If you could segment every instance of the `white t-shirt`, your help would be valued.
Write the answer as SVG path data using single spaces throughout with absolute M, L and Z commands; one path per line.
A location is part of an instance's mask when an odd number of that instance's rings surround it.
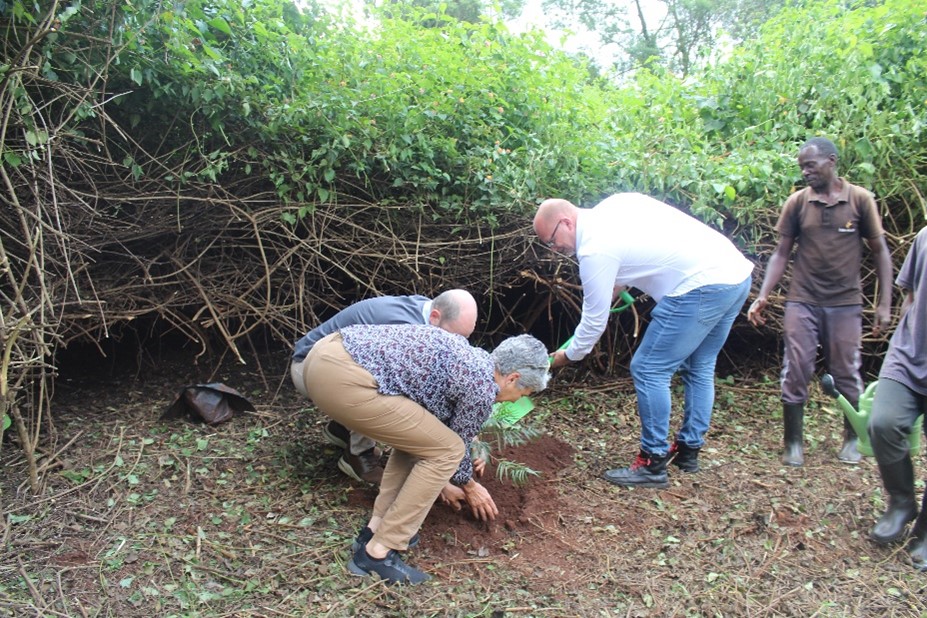
M 698 220 L 663 202 L 639 193 L 618 193 L 607 198 L 591 209 L 581 211 L 577 219 L 576 251 L 584 294 L 582 316 L 566 355 L 571 360 L 580 360 L 589 353 L 605 329 L 615 286 L 634 287 L 649 295 L 658 303 L 664 296 L 678 296 L 707 285 L 734 285 L 740 283 L 752 273 L 753 264 L 745 258 L 727 237 Z

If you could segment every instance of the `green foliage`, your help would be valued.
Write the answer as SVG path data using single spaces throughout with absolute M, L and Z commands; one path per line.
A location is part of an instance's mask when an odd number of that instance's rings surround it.
M 483 426 L 482 430 L 491 442 L 495 443 L 497 448 L 522 445 L 539 437 L 540 433 L 534 426 L 524 423 L 511 424 L 504 420 L 491 418 Z
M 530 477 L 535 477 L 540 476 L 540 473 L 520 463 L 507 460 L 500 460 L 497 464 L 497 477 L 501 480 L 509 480 L 514 484 L 518 486 L 522 486 L 526 484 Z
M 736 43 L 751 38 L 760 24 L 783 8 L 784 0 L 760 1 L 754 0 L 542 0 L 546 13 L 555 27 L 571 29 L 578 25 L 589 31 L 603 47 L 619 48 L 622 53 L 614 57 L 615 68 L 623 72 L 645 67 L 661 67 L 685 75 L 706 64 L 723 41 L 733 38 Z
M 59 26 L 42 37 L 45 78 L 75 84 L 92 83 L 105 75 L 110 98 L 104 109 L 148 152 L 161 158 L 153 164 L 123 140 L 110 140 L 107 147 L 119 153 L 131 182 L 158 177 L 179 188 L 193 179 L 229 187 L 242 181 L 301 207 L 287 217 L 310 216 L 318 204 L 351 199 L 436 207 L 436 217 L 494 225 L 501 212 L 527 212 L 538 199 L 559 194 L 584 204 L 616 190 L 642 191 L 684 206 L 711 224 L 741 233 L 748 248 L 763 239 L 748 227 L 769 217 L 797 180 L 794 158 L 799 143 L 816 134 L 831 135 L 842 149 L 841 173 L 911 210 L 917 201 L 911 187 L 924 186 L 924 94 L 927 90 L 924 11 L 907 0 L 849 4 L 833 0 L 788 8 L 764 25 L 755 41 L 744 44 L 708 69 L 683 79 L 657 66 L 619 85 L 595 76 L 585 62 L 552 49 L 541 32 L 513 36 L 502 23 L 483 17 L 466 23 L 444 13 L 441 4 L 427 3 L 428 11 L 390 4 L 370 11 L 370 23 L 324 12 L 318 5 L 269 0 L 114 4 L 101 1 L 69 5 L 58 13 Z M 3 147 L 4 163 L 14 168 L 32 160 L 49 137 L 35 114 L 24 114 L 25 148 Z M 31 6 L 16 2 L 4 6 L 10 20 L 8 43 L 28 40 L 30 27 L 42 18 Z M 71 118 L 70 137 L 92 137 L 100 108 L 86 102 L 55 114 Z M 24 110 L 32 100 L 20 90 Z M 435 27 L 421 27 L 426 17 Z
M 485 439 L 475 439 L 471 445 L 471 457 L 490 461 L 493 449 L 499 450 L 511 446 L 520 446 L 540 437 L 542 432 L 534 426 L 522 423 L 512 423 L 502 415 L 493 414 L 482 427 L 482 435 Z M 508 479 L 517 485 L 524 485 L 531 476 L 536 476 L 540 474 L 521 462 L 498 458 L 495 462 L 497 479 L 504 480 Z
M 150 152 L 168 153 L 167 167 L 183 169 L 165 177 L 177 185 L 196 180 L 226 184 L 244 176 L 258 178 L 286 202 L 328 202 L 343 193 L 370 200 L 438 204 L 449 217 L 466 219 L 476 214 L 492 222 L 495 209 L 532 201 L 539 195 L 581 187 L 591 165 L 603 171 L 610 142 L 601 140 L 598 120 L 605 115 L 607 90 L 590 82 L 586 66 L 552 49 L 539 33 L 513 37 L 501 23 L 458 21 L 448 16 L 406 7 L 398 17 L 384 10 L 374 15 L 376 27 L 369 27 L 313 9 L 301 12 L 282 0 L 254 0 L 244 4 L 228 1 L 179 3 L 169 8 L 146 2 L 117 6 L 119 26 L 112 34 L 118 55 L 106 58 L 109 48 L 94 48 L 81 57 L 55 37 L 46 49 L 50 77 L 84 83 L 95 78 L 97 66 L 109 63 L 108 88 L 117 93 L 108 112 Z M 105 14 L 87 10 L 69 16 L 62 27 L 67 31 L 97 31 L 105 25 Z M 164 173 L 163 168 L 146 169 L 127 151 L 124 158 L 135 179 Z M 441 28 L 422 28 L 425 16 L 440 23 Z
M 846 6 L 839 2 L 824 2 L 787 10 L 763 26 L 759 39 L 738 49 L 730 59 L 704 75 L 702 85 L 710 99 L 703 100 L 701 114 L 706 131 L 722 147 L 718 181 L 725 179 L 735 189 L 733 206 L 740 221 L 751 222 L 755 203 L 767 193 L 780 197 L 787 194 L 794 172 L 794 157 L 800 143 L 817 134 L 833 137 L 841 153 L 840 173 L 870 188 L 883 200 L 915 201 L 910 188 L 922 184 L 925 170 L 925 94 L 927 90 L 927 17 L 922 8 L 905 0 L 889 0 L 874 7 L 862 2 Z M 788 156 L 777 162 L 776 151 Z
M 386 7 L 390 10 L 400 10 L 404 7 L 415 7 L 426 10 L 430 14 L 434 14 L 436 19 L 428 19 L 421 22 L 428 27 L 440 26 L 439 14 L 443 13 L 458 20 L 474 23 L 478 23 L 484 15 L 488 16 L 501 10 L 502 15 L 513 17 L 520 13 L 524 4 L 524 0 L 503 0 L 499 2 L 492 0 L 456 0 L 450 3 L 443 0 L 388 0 Z

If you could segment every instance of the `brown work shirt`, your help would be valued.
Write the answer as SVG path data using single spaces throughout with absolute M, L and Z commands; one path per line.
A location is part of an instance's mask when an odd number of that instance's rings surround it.
M 829 204 L 826 195 L 819 195 L 810 186 L 793 193 L 784 204 L 776 229 L 781 235 L 794 238 L 797 245 L 787 300 L 821 306 L 842 306 L 862 304 L 861 275 L 862 239 L 876 239 L 884 234 L 879 213 L 872 193 L 841 178 L 844 188 L 834 202 Z

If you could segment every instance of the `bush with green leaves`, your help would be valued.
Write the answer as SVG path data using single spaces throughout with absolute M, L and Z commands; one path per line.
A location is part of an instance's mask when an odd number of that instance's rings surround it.
M 512 446 L 520 446 L 538 438 L 541 434 L 540 430 L 528 422 L 512 422 L 504 416 L 501 408 L 492 414 L 483 426 L 479 438 L 473 441 L 471 445 L 471 457 L 483 459 L 486 463 L 494 460 L 497 478 L 501 480 L 509 480 L 517 486 L 524 486 L 532 476 L 540 476 L 539 472 L 522 463 L 503 458 L 492 458 L 493 449 L 500 450 Z
M 927 168 L 927 119 L 927 12 L 908 0 L 887 0 L 883 2 L 815 2 L 789 8 L 763 26 L 759 38 L 736 49 L 730 57 L 702 75 L 700 87 L 705 91 L 699 107 L 705 134 L 711 138 L 718 163 L 713 181 L 723 185 L 729 212 L 743 223 L 753 223 L 766 198 L 778 204 L 797 180 L 795 161 L 798 144 L 815 135 L 831 136 L 840 151 L 840 172 L 852 181 L 871 189 L 889 208 L 890 228 L 910 232 L 910 225 L 922 223 L 925 210 L 923 190 Z
M 185 170 L 168 179 L 180 186 L 193 179 L 231 185 L 246 177 L 265 182 L 281 200 L 298 203 L 326 202 L 340 195 L 368 200 L 439 204 L 451 218 L 469 218 L 474 212 L 491 220 L 496 210 L 556 191 L 574 192 L 586 185 L 585 175 L 605 175 L 612 145 L 602 132 L 599 120 L 606 115 L 608 87 L 591 79 L 587 64 L 552 49 L 539 32 L 513 36 L 502 23 L 470 23 L 412 8 L 397 13 L 393 6 L 375 14 L 373 26 L 328 14 L 312 4 L 299 10 L 284 0 L 196 1 L 164 7 L 154 2 L 86 6 L 61 13 L 61 31 L 46 39 L 47 75 L 52 79 L 85 83 L 101 77 L 94 67 L 105 65 L 107 88 L 115 94 L 106 110 L 160 162 L 156 166 L 142 163 L 137 153 L 125 151 L 125 160 L 137 179 L 183 162 Z M 112 33 L 112 46 L 73 47 L 74 33 L 102 30 L 111 12 L 118 24 Z M 432 27 L 420 25 L 429 16 Z
M 816 134 L 832 135 L 842 149 L 845 174 L 888 199 L 900 198 L 908 207 L 924 173 L 925 16 L 908 0 L 848 3 L 831 0 L 788 8 L 764 26 L 758 38 L 684 80 L 663 69 L 643 70 L 620 85 L 593 74 L 585 62 L 553 49 L 539 31 L 513 36 L 500 21 L 461 22 L 447 15 L 392 3 L 371 11 L 369 21 L 332 15 L 310 2 L 299 9 L 284 0 L 194 1 L 165 7 L 155 2 L 74 5 L 61 13 L 61 32 L 46 38 L 46 76 L 83 83 L 101 76 L 95 68 L 104 59 L 109 91 L 116 93 L 106 109 L 151 152 L 185 164 L 173 182 L 200 179 L 232 186 L 245 178 L 274 192 L 282 201 L 307 205 L 301 212 L 308 215 L 317 203 L 350 197 L 376 202 L 435 205 L 441 217 L 494 223 L 501 211 L 528 209 L 539 198 L 560 194 L 587 204 L 612 191 L 637 190 L 683 205 L 716 226 L 749 225 L 782 200 L 796 180 L 794 157 L 797 144 Z M 72 45 L 75 33 L 103 30 L 111 13 L 118 25 L 112 32 L 113 47 Z M 127 149 L 124 158 L 136 177 L 160 173 Z

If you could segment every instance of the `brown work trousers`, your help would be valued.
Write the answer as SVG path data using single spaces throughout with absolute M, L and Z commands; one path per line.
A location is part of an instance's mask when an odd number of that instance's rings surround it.
M 788 404 L 804 404 L 808 398 L 808 386 L 814 375 L 819 345 L 823 354 L 825 370 L 833 376 L 837 390 L 856 408 L 864 386 L 860 374 L 861 365 L 862 305 L 825 307 L 790 301 L 785 306 L 783 327 L 785 343 L 784 358 L 781 376 L 782 402 Z
M 441 491 L 455 472 L 464 456 L 464 443 L 460 437 L 426 409 L 407 397 L 379 394 L 377 381 L 369 372 L 355 362 L 345 350 L 340 333 L 333 333 L 315 344 L 304 362 L 304 382 L 312 400 L 319 410 L 342 425 L 392 447 L 372 514 L 383 519 L 372 540 L 395 550 L 406 550 L 409 540 L 418 530 Z

